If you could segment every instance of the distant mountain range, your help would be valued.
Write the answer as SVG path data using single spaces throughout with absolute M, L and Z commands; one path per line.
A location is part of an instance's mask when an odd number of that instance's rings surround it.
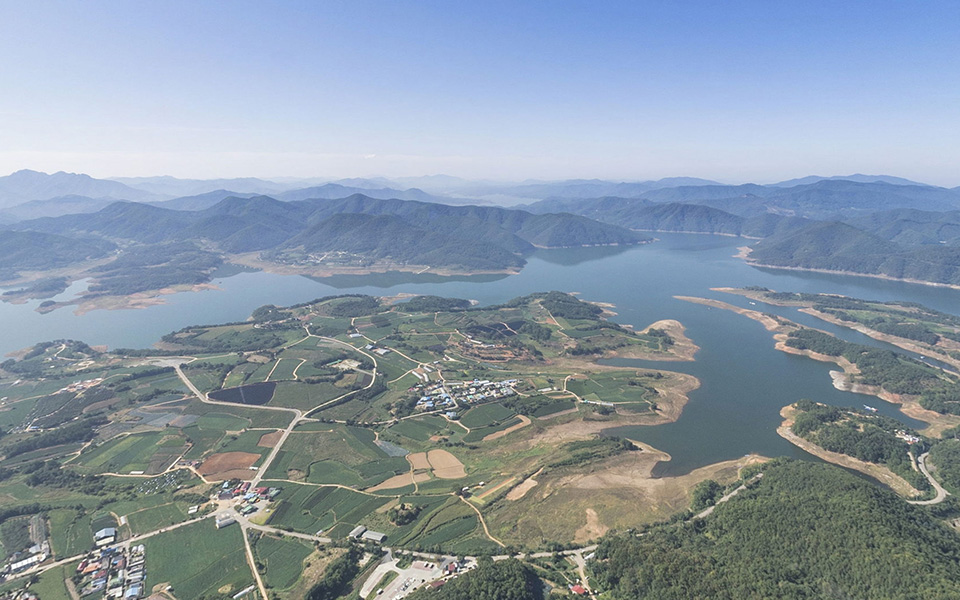
M 592 180 L 530 181 L 513 184 L 470 181 L 443 175 L 415 178 L 356 178 L 336 181 L 250 178 L 194 180 L 165 177 L 102 179 L 64 172 L 48 174 L 25 170 L 0 178 L 0 227 L 58 237 L 45 239 L 53 254 L 40 247 L 39 237 L 17 237 L 19 243 L 35 250 L 39 264 L 64 264 L 66 240 L 99 240 L 122 247 L 121 255 L 152 244 L 180 244 L 170 260 L 202 263 L 208 269 L 224 255 L 260 252 L 266 260 L 304 265 L 336 254 L 354 261 L 430 266 L 455 271 L 494 271 L 520 268 L 535 247 L 639 243 L 647 238 L 635 231 L 718 233 L 760 239 L 751 258 L 756 264 L 849 271 L 947 283 L 960 283 L 960 268 L 954 248 L 960 247 L 960 190 L 931 186 L 888 175 L 813 176 L 767 185 L 727 185 L 708 180 L 682 177 L 640 182 Z M 106 246 L 80 246 L 78 260 L 110 252 Z M 27 255 L 15 253 L 20 259 L 0 259 L 0 267 L 8 276 Z M 522 204 L 509 208 L 479 204 L 497 199 Z
M 268 196 L 287 201 L 342 198 L 358 193 L 378 199 L 397 199 L 456 205 L 520 205 L 543 200 L 591 200 L 603 197 L 639 198 L 662 203 L 676 202 L 702 204 L 747 217 L 770 212 L 814 218 L 832 218 L 898 208 L 938 211 L 960 209 L 960 191 L 934 187 L 887 175 L 811 176 L 768 185 L 749 184 L 729 185 L 692 177 L 666 178 L 654 181 L 628 182 L 598 180 L 532 181 L 517 184 L 473 181 L 442 175 L 412 178 L 358 178 L 330 181 L 303 179 L 268 180 L 256 178 L 242 178 L 203 180 L 156 177 L 97 179 L 82 174 L 62 173 L 48 174 L 26 170 L 0 178 L 0 223 L 40 217 L 97 211 L 113 200 L 147 202 L 181 210 L 203 210 L 228 197 Z
M 356 193 L 346 198 L 284 201 L 266 196 L 230 197 L 202 210 L 175 210 L 145 203 L 115 202 L 97 212 L 21 221 L 0 232 L 0 241 L 15 238 L 28 251 L 53 240 L 62 245 L 65 240 L 99 240 L 113 248 L 114 243 L 124 248 L 119 260 L 136 250 L 139 257 L 136 267 L 153 258 L 144 248 L 155 246 L 169 253 L 170 244 L 198 243 L 186 249 L 177 245 L 178 261 L 195 260 L 206 274 L 213 265 L 207 255 L 212 251 L 226 255 L 261 252 L 264 260 L 286 263 L 329 253 L 345 253 L 363 265 L 384 261 L 397 265 L 422 265 L 444 270 L 467 271 L 498 271 L 521 268 L 534 248 L 642 243 L 650 238 L 625 228 L 570 214 L 539 214 L 497 207 L 455 206 L 394 199 L 378 199 Z M 8 272 L 23 266 L 0 257 L 0 268 Z M 76 254 L 76 263 L 90 257 L 91 251 Z M 125 277 L 123 290 L 131 289 L 131 277 Z M 35 244 L 24 235 L 39 235 Z M 186 277 L 188 272 L 180 268 L 178 276 Z M 62 266 L 59 253 L 55 264 Z M 195 272 L 188 281 L 195 283 Z

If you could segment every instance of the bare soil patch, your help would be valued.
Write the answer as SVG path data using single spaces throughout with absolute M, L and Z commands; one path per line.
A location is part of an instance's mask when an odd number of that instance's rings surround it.
M 400 488 L 429 480 L 430 476 L 426 473 L 404 473 L 392 477 L 377 485 L 369 488 L 365 491 L 374 492 Z
M 430 463 L 425 452 L 410 453 L 406 457 L 407 459 L 415 470 L 429 470 L 431 467 Z
M 584 542 L 599 538 L 609 531 L 609 527 L 605 526 L 600 520 L 599 516 L 594 509 L 590 508 L 585 510 L 587 523 L 575 532 L 574 542 Z
M 430 450 L 427 455 L 435 476 L 442 479 L 458 479 L 466 476 L 465 470 L 463 465 L 456 457 L 446 450 Z
M 723 484 L 736 480 L 741 467 L 767 459 L 753 455 L 702 467 L 679 477 L 654 477 L 651 473 L 658 462 L 671 459 L 669 455 L 649 446 L 637 443 L 641 450 L 629 452 L 587 465 L 561 469 L 529 478 L 508 494 L 508 502 L 498 504 L 486 517 L 496 535 L 504 541 L 534 543 L 555 540 L 575 540 L 580 542 L 599 537 L 605 528 L 622 529 L 663 520 L 689 507 L 690 493 L 696 484 L 706 479 L 713 479 Z
M 263 435 L 258 442 L 258 447 L 270 448 L 274 448 L 279 441 L 282 437 L 283 433 L 281 430 L 277 430 L 277 431 L 269 433 Z
M 522 415 L 517 415 L 521 422 L 504 430 L 492 433 L 484 437 L 481 441 L 485 442 L 495 440 L 505 436 L 513 432 L 523 428 L 531 424 L 531 420 L 527 417 Z
M 531 490 L 539 484 L 535 478 L 541 473 L 543 469 L 541 469 L 536 473 L 529 477 L 513 489 L 505 496 L 508 501 L 515 501 L 520 499 L 526 495 Z
M 212 455 L 203 462 L 197 470 L 203 476 L 211 480 L 225 480 L 233 478 L 250 479 L 253 473 L 250 469 L 260 458 L 259 454 L 244 452 L 227 452 Z

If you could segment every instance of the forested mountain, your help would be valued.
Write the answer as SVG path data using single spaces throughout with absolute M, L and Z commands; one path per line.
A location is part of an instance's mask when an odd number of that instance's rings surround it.
M 410 600 L 540 600 L 544 599 L 543 586 L 532 568 L 515 559 L 509 559 L 495 562 L 488 558 L 480 560 L 477 568 L 448 581 L 441 587 L 435 590 L 428 587 L 423 588 L 410 596 Z
M 526 207 L 533 212 L 569 212 L 600 221 L 619 225 L 638 230 L 713 233 L 754 237 L 765 237 L 799 229 L 811 223 L 806 219 L 767 213 L 747 218 L 704 205 L 679 203 L 654 203 L 644 198 L 628 198 L 607 197 L 588 200 L 551 199 L 532 204 Z
M 912 209 L 897 209 L 895 210 L 879 212 L 846 221 L 850 224 L 888 240 L 905 245 L 943 244 L 954 245 L 960 243 L 960 211 L 940 212 L 923 211 Z
M 594 586 L 615 600 L 708 598 L 715 599 L 834 599 L 841 598 L 878 599 L 950 599 L 960 597 L 960 538 L 921 507 L 912 506 L 890 492 L 833 466 L 800 461 L 768 465 L 757 485 L 722 504 L 706 519 L 686 525 L 660 525 L 641 537 L 624 534 L 605 537 L 591 562 Z
M 243 194 L 252 194 L 256 195 L 278 193 L 298 186 L 251 177 L 216 179 L 185 179 L 168 176 L 155 176 L 151 177 L 118 177 L 111 179 L 133 188 L 145 191 L 155 195 L 170 198 L 201 195 L 218 190 L 229 189 L 237 190 Z
M 568 214 L 537 215 L 524 211 L 490 207 L 442 205 L 392 199 L 383 201 L 358 194 L 338 200 L 316 199 L 287 203 L 270 197 L 227 198 L 204 210 L 180 211 L 142 203 L 115 203 L 96 213 L 39 219 L 16 224 L 15 228 L 68 236 L 97 236 L 138 244 L 154 244 L 181 241 L 204 241 L 213 244 L 224 253 L 301 249 L 305 252 L 342 251 L 404 263 L 464 268 L 500 269 L 515 268 L 524 264 L 523 258 L 537 246 L 550 247 L 639 243 L 648 238 L 627 229 Z M 393 217 L 379 220 L 341 217 L 346 214 Z
M 323 185 L 286 191 L 273 195 L 278 199 L 285 201 L 296 201 L 314 199 L 340 199 L 356 194 L 361 194 L 371 198 L 380 199 L 395 199 L 446 204 L 463 204 L 470 203 L 470 201 L 454 199 L 443 196 L 436 196 L 415 188 L 403 190 L 388 188 L 351 187 L 335 183 L 328 183 Z
M 873 212 L 901 208 L 909 208 L 937 211 L 955 210 L 960 208 L 960 195 L 956 191 L 931 186 L 896 184 L 880 182 L 862 182 L 829 179 L 787 188 L 755 185 L 678 187 L 656 190 L 642 194 L 642 198 L 656 202 L 678 202 L 707 205 L 743 216 L 753 216 L 767 212 L 818 219 L 830 219 L 859 216 Z
M 179 210 L 194 211 L 207 209 L 228 198 L 251 198 L 261 194 L 249 192 L 245 193 L 236 192 L 225 189 L 219 189 L 212 191 L 190 196 L 185 196 L 159 202 L 151 203 L 157 206 L 173 210 Z
M 950 284 L 960 284 L 960 246 L 933 245 L 921 246 L 906 246 L 892 242 L 844 223 L 834 222 L 823 222 L 814 224 L 794 233 L 769 238 L 757 243 L 749 257 L 752 262 L 762 265 L 832 270 Z
M 69 238 L 57 235 L 30 231 L 0 231 L 0 278 L 9 279 L 15 276 L 15 270 L 39 270 L 63 267 L 76 262 L 104 257 L 115 249 L 115 245 L 107 241 L 84 238 Z
M 281 249 L 267 257 L 277 256 L 284 250 L 297 248 L 312 254 L 338 251 L 361 255 L 374 261 L 383 259 L 401 263 L 435 265 L 473 269 L 495 270 L 507 267 L 521 267 L 524 262 L 520 256 L 495 243 L 478 240 L 465 241 L 461 238 L 416 227 L 394 215 L 378 215 L 343 213 L 334 215 L 298 234 L 284 243 Z

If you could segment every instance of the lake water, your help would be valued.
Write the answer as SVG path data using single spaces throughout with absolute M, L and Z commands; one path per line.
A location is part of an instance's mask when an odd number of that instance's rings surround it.
M 244 320 L 256 307 L 266 304 L 288 305 L 332 294 L 359 293 L 390 295 L 402 292 L 471 298 L 483 304 L 497 303 L 532 292 L 554 290 L 580 292 L 583 299 L 614 303 L 618 314 L 614 320 L 641 328 L 659 319 L 675 318 L 687 326 L 687 333 L 701 349 L 693 363 L 649 363 L 623 360 L 611 362 L 626 366 L 650 366 L 689 373 L 701 379 L 702 387 L 693 392 L 678 422 L 655 427 L 637 427 L 618 432 L 668 452 L 674 460 L 660 465 L 660 474 L 680 474 L 700 466 L 754 452 L 772 456 L 809 457 L 776 434 L 780 408 L 803 397 L 843 406 L 868 404 L 914 427 L 922 425 L 902 416 L 894 406 L 871 396 L 861 396 L 833 389 L 828 373 L 832 365 L 775 351 L 771 335 L 759 323 L 728 311 L 674 300 L 673 295 L 712 297 L 749 308 L 747 298 L 713 292 L 709 288 L 759 285 L 782 291 L 837 293 L 868 299 L 914 301 L 945 312 L 960 314 L 960 291 L 867 278 L 757 269 L 732 256 L 745 240 L 719 236 L 657 233 L 660 241 L 645 246 L 546 250 L 536 253 L 519 275 L 448 278 L 397 273 L 317 279 L 246 272 L 215 281 L 220 290 L 166 296 L 167 303 L 141 310 L 93 311 L 79 317 L 66 308 L 42 315 L 33 311 L 39 300 L 22 305 L 0 304 L 0 354 L 43 341 L 66 337 L 116 347 L 147 347 L 165 333 L 190 325 Z M 762 305 L 757 308 L 835 333 L 850 341 L 882 345 L 864 336 L 826 324 L 792 309 Z

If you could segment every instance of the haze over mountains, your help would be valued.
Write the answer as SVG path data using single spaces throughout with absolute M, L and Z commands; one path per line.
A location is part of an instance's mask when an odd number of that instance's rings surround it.
M 535 248 L 642 243 L 650 237 L 637 231 L 715 233 L 759 239 L 750 260 L 768 266 L 825 269 L 960 285 L 960 191 L 889 176 L 806 177 L 769 185 L 749 184 L 731 185 L 687 177 L 640 182 L 585 180 L 510 183 L 476 182 L 441 175 L 421 178 L 270 181 L 256 178 L 189 180 L 161 177 L 102 180 L 80 174 L 21 171 L 0 179 L 0 225 L 17 232 L 27 251 L 12 253 L 0 265 L 8 278 L 49 258 L 49 265 L 64 266 L 66 239 L 81 243 L 76 262 L 139 248 L 139 263 L 149 262 L 146 246 L 165 245 L 156 255 L 167 257 L 166 267 L 182 263 L 193 265 L 188 281 L 199 281 L 229 255 L 259 252 L 262 260 L 301 267 L 343 259 L 355 267 L 368 264 L 419 265 L 462 271 L 496 271 L 520 269 Z M 147 277 L 152 281 L 175 283 L 185 270 L 179 267 L 168 277 Z M 494 200 L 507 202 L 511 207 L 491 206 Z
M 180 179 L 167 176 L 130 178 L 98 179 L 82 174 L 60 172 L 52 174 L 23 170 L 0 178 L 0 222 L 96 211 L 117 200 L 154 203 L 179 210 L 203 210 L 228 197 L 266 195 L 285 201 L 321 198 L 336 199 L 360 193 L 372 198 L 412 200 L 444 204 L 519 205 L 545 200 L 585 200 L 606 197 L 641 198 L 655 202 L 679 202 L 709 205 L 744 217 L 771 212 L 823 218 L 852 212 L 906 207 L 922 210 L 948 210 L 960 207 L 960 192 L 885 175 L 813 176 L 767 185 L 750 184 L 730 185 L 693 177 L 673 177 L 655 181 L 627 182 L 597 180 L 533 181 L 514 183 L 471 181 L 444 175 L 390 179 L 382 178 L 355 178 L 338 180 L 304 179 L 267 180 L 254 177 L 210 180 Z

